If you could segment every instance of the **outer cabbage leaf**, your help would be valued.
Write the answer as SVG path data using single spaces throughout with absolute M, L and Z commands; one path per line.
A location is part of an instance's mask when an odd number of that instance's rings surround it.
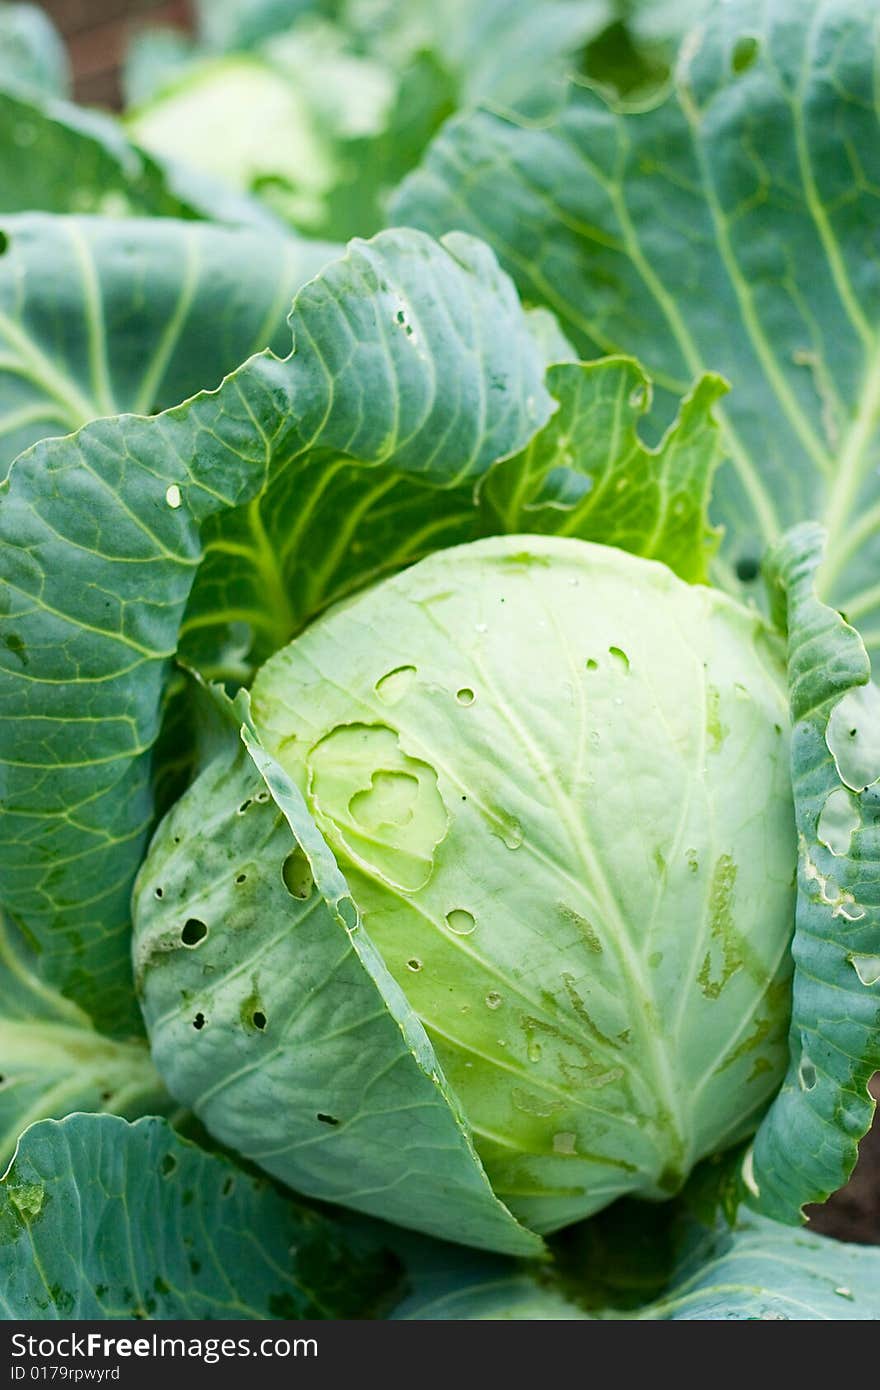
M 877 469 L 880 408 L 880 273 L 865 230 L 876 218 L 879 140 L 874 62 L 876 13 L 858 0 L 822 0 L 808 7 L 795 0 L 746 0 L 743 4 L 713 6 L 710 18 L 684 42 L 673 87 L 645 111 L 613 110 L 597 92 L 576 86 L 556 120 L 540 126 L 485 111 L 450 121 L 392 205 L 394 219 L 440 232 L 450 225 L 475 232 L 491 242 L 527 298 L 556 310 L 564 328 L 583 352 L 635 352 L 659 386 L 676 393 L 700 370 L 719 370 L 734 387 L 721 410 L 729 463 L 720 471 L 712 514 L 728 528 L 727 562 L 746 584 L 757 581 L 760 553 L 789 525 L 816 516 L 829 527 L 828 551 L 820 585 L 823 596 L 862 627 L 868 650 L 880 650 L 880 474 Z
M 185 648 L 234 677 L 263 628 L 278 646 L 308 614 L 386 566 L 398 565 L 473 521 L 472 483 L 500 456 L 520 448 L 550 412 L 542 362 L 512 288 L 484 248 L 462 237 L 440 246 L 417 233 L 399 232 L 357 245 L 300 293 L 292 320 L 296 350 L 286 362 L 264 353 L 233 374 L 220 388 L 154 420 L 126 417 L 92 423 L 67 440 L 44 442 L 18 458 L 2 488 L 2 708 L 3 808 L 1 857 L 3 899 L 13 920 L 39 946 L 39 974 L 110 1029 L 129 1029 L 136 1019 L 127 948 L 129 893 L 152 820 L 151 759 L 178 634 L 186 614 Z M 280 557 L 265 521 L 270 512 L 291 553 Z M 195 578 L 206 549 L 215 557 Z
M 0 1187 L 0 1311 L 12 1319 L 199 1319 L 344 1318 L 376 1315 L 396 1285 L 395 1261 L 362 1236 L 351 1236 L 329 1219 L 281 1197 L 266 1183 L 241 1172 L 225 1158 L 206 1153 L 179 1138 L 162 1119 L 143 1119 L 132 1125 L 115 1116 L 74 1115 L 61 1122 L 45 1121 L 27 1130 Z
M 662 560 L 678 574 L 691 582 L 705 581 L 717 538 L 706 521 L 712 481 L 722 448 L 712 408 L 726 388 L 718 378 L 704 377 L 681 404 L 677 417 L 657 447 L 646 446 L 636 428 L 651 402 L 651 385 L 638 363 L 627 359 L 608 358 L 594 364 L 564 363 L 551 367 L 546 384 L 560 405 L 555 415 L 521 453 L 496 465 L 480 491 L 486 531 L 555 534 L 615 545 L 632 553 Z
M 231 230 L 206 223 L 161 219 L 120 219 L 23 214 L 0 219 L 0 458 L 8 462 L 42 437 L 69 433 L 101 415 L 157 413 L 216 383 L 253 353 L 267 346 L 283 352 L 289 345 L 288 312 L 296 290 L 338 252 L 333 246 L 255 230 Z
M 596 1300 L 591 1269 L 586 1268 L 580 1280 L 558 1280 L 551 1274 L 537 1277 L 481 1257 L 466 1258 L 432 1248 L 407 1252 L 406 1263 L 413 1288 L 391 1316 L 400 1319 L 548 1319 L 654 1320 L 876 1320 L 880 1314 L 880 1253 L 875 1248 L 844 1243 L 787 1228 L 750 1214 L 732 1229 L 722 1226 L 714 1232 L 691 1230 L 688 1250 L 683 1254 L 663 1296 L 640 1307 L 622 1309 Z M 632 1276 L 639 1279 L 638 1261 L 633 1261 Z
M 102 114 L 49 98 L 27 100 L 22 93 L 0 89 L 0 212 L 34 211 L 187 217 L 198 215 L 195 205 L 171 189 L 167 174 L 153 160 L 130 144 L 115 121 Z
M 98 1033 L 86 1013 L 40 980 L 36 960 L 0 919 L 0 1108 L 0 1172 L 10 1162 L 18 1136 L 33 1122 L 49 1117 L 59 1118 L 73 1111 L 103 1111 L 130 1116 L 167 1111 L 172 1105 L 151 1061 L 145 1040 L 116 1041 Z
M 214 1135 L 299 1191 L 426 1231 L 514 1254 L 539 1254 L 541 1241 L 521 1227 L 494 1195 L 424 1030 L 363 931 L 349 890 L 294 784 L 248 735 L 249 758 L 233 730 L 232 746 L 219 756 L 166 818 L 135 889 L 135 972 L 154 1055 L 177 1097 L 192 1107 Z
M 66 53 L 62 40 L 42 7 L 30 4 L 2 3 L 0 7 L 0 85 L 11 85 L 20 90 L 31 90 L 53 96 L 66 96 L 70 86 L 70 72 Z
M 822 554 L 822 532 L 806 525 L 785 538 L 768 562 L 771 591 L 788 632 L 789 685 L 792 726 L 791 762 L 799 841 L 797 926 L 793 946 L 795 966 L 789 1071 L 780 1092 L 760 1128 L 745 1169 L 751 1199 L 758 1209 L 779 1220 L 798 1223 L 803 1204 L 821 1201 L 841 1186 L 856 1163 L 858 1140 L 869 1128 L 875 1107 L 867 1085 L 880 1060 L 880 691 L 870 682 L 870 666 L 860 635 L 815 595 L 815 578 Z
M 748 1215 L 732 1230 L 722 1228 L 687 1259 L 667 1294 L 641 1316 L 656 1320 L 876 1320 L 880 1315 L 880 1251 L 867 1246 L 842 1243 L 806 1232 L 793 1231 L 763 1218 Z

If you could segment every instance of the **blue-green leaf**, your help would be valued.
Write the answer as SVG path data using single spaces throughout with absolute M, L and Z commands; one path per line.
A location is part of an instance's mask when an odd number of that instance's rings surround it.
M 3 904 L 37 949 L 40 974 L 111 1029 L 137 1026 L 128 957 L 129 894 L 153 818 L 151 751 L 160 732 L 163 698 L 182 625 L 182 649 L 206 671 L 243 680 L 253 661 L 290 638 L 305 619 L 337 596 L 449 539 L 465 539 L 476 525 L 472 487 L 497 458 L 520 448 L 551 411 L 539 352 L 512 288 L 484 247 L 458 236 L 441 246 L 418 233 L 398 232 L 357 244 L 299 294 L 292 321 L 296 350 L 285 362 L 263 353 L 228 378 L 221 388 L 153 420 L 123 417 L 92 423 L 68 439 L 41 443 L 17 459 L 0 491 L 0 609 L 0 797 L 0 866 Z
M 42 437 L 70 433 L 92 419 L 121 413 L 154 414 L 214 385 L 252 353 L 268 347 L 284 353 L 291 343 L 287 319 L 295 292 L 339 251 L 330 244 L 300 241 L 289 235 L 166 218 L 146 219 L 19 214 L 0 219 L 0 458 L 7 463 Z
M 268 1183 L 245 1174 L 226 1159 L 202 1151 L 179 1138 L 162 1119 L 148 1118 L 131 1125 L 116 1116 L 74 1115 L 61 1122 L 45 1121 L 29 1129 L 21 1138 L 16 1155 L 0 1186 L 0 1312 L 7 1319 L 201 1319 L 344 1318 L 376 1315 L 398 1282 L 394 1261 L 372 1243 L 342 1231 L 334 1222 L 280 1196 Z
M 815 577 L 821 561 L 823 536 L 818 527 L 804 525 L 785 538 L 768 561 L 769 579 L 775 602 L 784 615 L 788 631 L 792 782 L 799 840 L 797 923 L 792 950 L 795 962 L 789 1070 L 782 1087 L 759 1130 L 744 1172 L 754 1206 L 778 1220 L 797 1223 L 805 1203 L 822 1201 L 842 1185 L 856 1162 L 858 1141 L 868 1128 L 875 1109 L 867 1084 L 880 1063 L 880 695 L 870 682 L 870 664 L 858 633 L 815 595 Z
M 452 225 L 481 235 L 492 244 L 528 300 L 549 305 L 583 353 L 635 353 L 669 400 L 704 370 L 721 372 L 733 389 L 719 411 L 729 461 L 720 471 L 712 515 L 728 529 L 726 583 L 756 584 L 761 553 L 786 527 L 812 517 L 824 521 L 830 536 L 819 591 L 861 627 L 869 651 L 880 651 L 880 335 L 880 277 L 871 238 L 880 172 L 875 8 L 858 0 L 747 0 L 712 7 L 708 19 L 683 44 L 675 82 L 645 110 L 614 110 L 597 91 L 576 85 L 555 121 L 536 125 L 486 111 L 450 121 L 391 206 L 395 219 L 439 233 Z

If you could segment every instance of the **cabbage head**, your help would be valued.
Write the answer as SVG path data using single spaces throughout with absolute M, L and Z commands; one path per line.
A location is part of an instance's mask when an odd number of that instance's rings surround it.
M 544 1234 L 596 1211 L 625 1192 L 659 1199 L 679 1189 L 696 1162 L 749 1136 L 779 1086 L 786 1064 L 796 859 L 784 664 L 777 640 L 760 616 L 709 587 L 687 585 L 663 565 L 571 538 L 495 537 L 440 552 L 324 613 L 259 671 L 252 690 L 252 721 L 265 755 L 301 796 L 313 827 L 331 850 L 359 915 L 348 927 L 378 953 L 390 977 L 384 1000 L 402 999 L 430 1041 L 435 1079 L 465 1129 L 496 1198 L 527 1228 Z M 324 1191 L 301 1172 L 301 1156 L 312 1132 L 331 1141 L 375 1104 L 369 1090 L 353 1106 L 349 1078 L 366 1046 L 361 1030 L 339 1021 L 326 1003 L 317 1014 L 320 1037 L 300 1024 L 316 988 L 266 952 L 234 906 L 254 855 L 238 853 L 217 797 L 236 802 L 228 812 L 242 823 L 260 809 L 258 795 L 241 801 L 208 766 L 158 835 L 139 885 L 148 924 L 138 946 L 155 1051 L 170 1085 L 193 1065 L 166 1060 L 185 1034 L 156 1024 L 168 1023 L 168 952 L 186 959 L 221 935 L 237 942 L 232 970 L 203 956 L 205 973 L 180 1012 L 190 1052 L 208 1047 L 208 1076 L 179 1087 L 218 1135 L 295 1184 L 401 1220 L 400 1210 L 374 1196 Z M 272 869 L 281 903 L 321 907 L 320 877 L 307 838 Z M 335 1035 L 319 1112 L 306 1116 L 292 1099 L 307 1053 Z M 292 1102 L 269 1145 L 254 1140 L 253 1095 L 272 1077 L 272 1108 Z M 218 1065 L 230 1033 L 260 1033 L 265 1067 L 258 1057 Z M 259 920 L 273 943 L 286 931 L 265 898 Z M 428 1229 L 465 1236 L 435 1216 Z M 223 854 L 204 857 L 212 835 Z

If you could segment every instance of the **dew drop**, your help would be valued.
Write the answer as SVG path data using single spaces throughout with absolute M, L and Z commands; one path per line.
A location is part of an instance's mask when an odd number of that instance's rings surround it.
M 466 909 L 456 908 L 446 914 L 446 924 L 450 931 L 459 936 L 467 936 L 473 932 L 476 924 L 474 915 Z

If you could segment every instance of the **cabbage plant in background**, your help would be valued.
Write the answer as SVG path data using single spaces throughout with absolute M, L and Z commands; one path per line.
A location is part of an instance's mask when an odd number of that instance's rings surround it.
M 715 14 L 684 40 L 675 84 L 625 110 L 592 86 L 561 87 L 565 65 L 610 19 L 604 8 L 560 3 L 555 92 L 534 89 L 533 6 L 492 6 L 512 48 L 494 67 L 457 10 L 441 46 L 453 117 L 394 199 L 394 227 L 343 248 L 294 233 L 269 214 L 239 164 L 197 180 L 169 145 L 149 155 L 112 121 L 0 80 L 5 212 L 0 221 L 0 435 L 8 473 L 0 491 L 0 900 L 0 1111 L 3 1310 L 7 1317 L 877 1318 L 880 1256 L 800 1231 L 801 1210 L 844 1184 L 871 1119 L 880 978 L 880 697 L 870 679 L 877 541 L 874 265 L 864 244 L 874 186 L 841 160 L 876 128 L 863 6 L 826 0 L 809 29 L 791 0 Z M 197 50 L 137 119 L 198 100 L 230 62 L 262 102 L 298 102 L 322 140 L 330 129 L 315 102 L 372 64 L 396 75 L 429 53 L 427 7 L 208 6 Z M 334 236 L 374 229 L 387 174 L 357 195 L 335 162 L 302 224 Z M 79 187 L 52 177 L 76 154 Z M 649 52 L 632 15 L 626 41 Z

